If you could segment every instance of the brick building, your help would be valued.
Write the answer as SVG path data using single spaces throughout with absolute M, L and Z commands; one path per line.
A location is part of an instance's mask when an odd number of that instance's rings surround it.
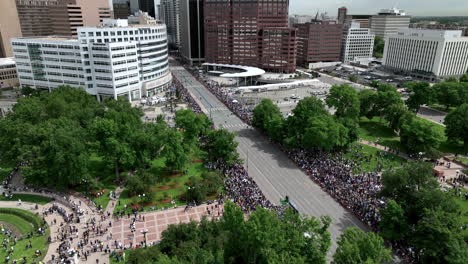
M 288 28 L 288 14 L 289 0 L 254 0 L 250 1 L 234 0 L 205 0 L 204 8 L 205 34 L 205 57 L 207 62 L 251 66 L 259 67 L 269 71 L 280 72 L 294 72 L 296 63 L 296 28 Z
M 328 21 L 314 21 L 310 23 L 298 24 L 293 25 L 298 29 L 297 36 L 297 64 L 303 66 L 308 67 L 308 63 L 323 62 L 333 62 L 340 61 L 343 33 L 343 25 Z

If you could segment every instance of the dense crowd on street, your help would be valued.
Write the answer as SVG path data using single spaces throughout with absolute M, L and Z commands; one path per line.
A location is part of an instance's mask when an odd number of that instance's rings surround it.
M 334 154 L 316 150 L 314 151 L 299 149 L 289 150 L 280 144 L 279 146 L 289 157 L 299 167 L 315 182 L 318 184 L 340 204 L 354 214 L 359 219 L 373 228 L 376 229 L 381 218 L 378 209 L 383 207 L 385 202 L 376 196 L 382 186 L 380 176 L 377 172 L 365 173 L 354 173 L 355 169 L 359 169 L 359 164 L 345 158 L 340 154 Z M 199 73 L 194 71 L 190 71 L 195 78 L 209 90 L 235 114 L 245 122 L 250 125 L 252 124 L 253 114 L 251 107 L 245 106 L 230 98 L 227 94 L 219 85 L 212 83 L 206 83 Z M 414 252 L 409 248 L 404 247 L 397 243 L 391 245 L 398 251 L 398 255 L 402 257 L 409 263 L 414 263 Z

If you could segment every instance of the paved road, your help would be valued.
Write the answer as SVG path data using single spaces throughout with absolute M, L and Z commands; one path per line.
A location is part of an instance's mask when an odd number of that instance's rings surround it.
M 287 195 L 296 203 L 301 213 L 317 217 L 328 214 L 332 219 L 330 230 L 333 242 L 329 257 L 336 251 L 336 240 L 346 227 L 357 226 L 365 230 L 369 228 L 342 207 L 317 185 L 310 180 L 290 159 L 265 137 L 243 123 L 239 118 L 234 115 L 213 95 L 188 72 L 181 67 L 174 67 L 170 70 L 182 83 L 202 104 L 210 114 L 214 123 L 218 127 L 224 127 L 233 132 L 237 133 L 236 139 L 239 143 L 238 150 L 250 174 L 255 180 L 267 198 L 275 204 L 279 204 L 280 199 Z
M 447 113 L 442 112 L 425 106 L 421 106 L 419 110 L 417 115 L 423 118 L 428 120 L 439 124 L 445 126 L 444 123 L 443 123 L 447 114 Z

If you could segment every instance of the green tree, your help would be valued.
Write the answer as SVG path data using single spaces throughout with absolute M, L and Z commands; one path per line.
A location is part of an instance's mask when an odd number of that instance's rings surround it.
M 196 114 L 190 109 L 183 110 L 177 110 L 175 118 L 176 127 L 184 130 L 184 137 L 187 143 L 193 143 L 197 140 L 199 136 L 206 133 L 210 127 L 210 122 L 206 116 L 201 114 Z
M 348 134 L 348 130 L 339 122 L 332 116 L 323 114 L 319 116 L 311 117 L 308 121 L 307 127 L 306 127 L 303 139 L 303 146 L 311 148 L 319 148 L 328 151 L 338 148 L 342 148 L 348 145 L 349 141 Z
M 438 148 L 443 139 L 444 134 L 440 130 L 434 129 L 432 124 L 428 121 L 417 118 L 413 118 L 403 123 L 400 133 L 400 140 L 403 145 L 407 148 L 410 153 L 426 152 L 430 152 L 434 149 Z
M 357 120 L 359 117 L 360 107 L 360 103 L 358 94 L 355 89 L 348 85 L 344 84 L 342 85 L 335 85 L 331 87 L 329 94 L 327 97 L 326 102 L 329 107 L 335 107 L 336 111 L 335 115 L 340 118 L 348 118 Z
M 389 200 L 387 203 L 385 208 L 381 211 L 381 215 L 382 219 L 379 224 L 380 228 L 380 233 L 384 238 L 393 240 L 397 241 L 403 238 L 408 237 L 410 232 L 408 223 L 406 221 L 405 211 L 397 202 L 393 200 Z
M 464 75 L 460 77 L 459 81 L 462 82 L 467 83 L 468 81 L 468 73 L 465 73 Z
M 358 81 L 358 77 L 354 75 L 350 75 L 349 77 L 348 75 L 348 80 L 355 83 Z
M 286 142 L 291 146 L 297 146 L 303 142 L 302 139 L 304 135 L 307 124 L 309 119 L 314 117 L 323 115 L 327 115 L 328 113 L 320 99 L 313 97 L 305 97 L 304 99 L 300 100 L 296 107 L 292 111 L 293 115 L 288 118 L 286 122 L 287 136 Z
M 365 232 L 355 227 L 347 228 L 343 234 L 340 237 L 338 241 L 338 247 L 334 256 L 334 263 L 339 264 L 359 264 L 363 263 L 370 264 L 376 264 L 385 263 L 391 259 L 390 250 L 385 248 L 383 238 L 372 232 Z
M 447 115 L 443 123 L 446 125 L 446 134 L 449 140 L 456 142 L 463 141 L 465 149 L 468 149 L 468 104 L 463 104 Z
M 375 110 L 378 93 L 371 90 L 364 89 L 366 90 L 361 90 L 358 95 L 359 96 L 360 106 L 360 116 L 369 118 L 369 119 L 376 115 L 376 110 Z
M 232 133 L 224 129 L 219 130 L 214 130 L 208 133 L 207 139 L 206 143 L 205 148 L 207 152 L 208 160 L 214 162 L 221 162 L 229 166 L 239 161 L 239 156 L 237 152 L 238 143 L 234 140 L 236 136 Z
M 377 58 L 382 58 L 383 56 L 385 43 L 383 38 L 380 36 L 376 36 L 374 42 L 373 56 Z
M 381 85 L 380 81 L 376 80 L 372 80 L 369 85 L 370 87 L 377 88 Z
M 256 106 L 253 112 L 253 125 L 266 133 L 275 140 L 281 141 L 283 135 L 283 131 L 284 119 L 278 107 L 269 99 L 263 99 L 260 104 Z
M 165 165 L 170 168 L 174 170 L 179 170 L 185 167 L 190 158 L 191 150 L 190 146 L 185 143 L 183 134 L 179 131 L 172 129 L 165 129 L 161 136 L 164 142 L 162 147 L 161 156 L 166 158 Z
M 463 94 L 467 91 L 464 90 L 468 88 L 467 83 L 449 82 L 442 82 L 432 86 L 436 92 L 437 98 L 437 102 L 442 105 L 446 106 L 447 111 L 451 107 L 456 107 L 464 103 L 465 97 Z
M 406 104 L 410 110 L 417 113 L 421 105 L 426 104 L 430 104 L 434 102 L 436 98 L 436 94 L 435 90 L 431 87 L 429 83 L 425 82 L 409 82 L 404 85 L 410 92 L 409 98 L 406 100 Z
M 402 104 L 395 104 L 388 106 L 386 113 L 385 111 L 383 118 L 384 117 L 389 123 L 390 128 L 391 128 L 396 131 L 400 131 L 400 129 L 404 123 L 410 120 L 415 117 L 415 114 L 408 110 L 406 106 Z

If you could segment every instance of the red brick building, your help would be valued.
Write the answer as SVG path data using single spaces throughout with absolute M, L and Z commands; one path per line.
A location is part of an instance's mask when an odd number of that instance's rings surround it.
M 340 61 L 341 50 L 342 48 L 343 28 L 343 24 L 338 24 L 328 21 L 314 21 L 314 22 L 302 24 L 295 24 L 294 26 L 298 29 L 297 50 L 297 64 L 303 66 L 308 67 L 308 63 L 321 62 L 331 62 Z
M 249 1 L 239 0 L 206 0 L 204 5 L 205 23 L 205 57 L 207 62 L 216 63 L 252 66 L 258 67 L 268 71 L 283 72 L 294 72 L 296 63 L 296 29 L 288 27 L 288 14 L 289 0 L 253 0 Z

